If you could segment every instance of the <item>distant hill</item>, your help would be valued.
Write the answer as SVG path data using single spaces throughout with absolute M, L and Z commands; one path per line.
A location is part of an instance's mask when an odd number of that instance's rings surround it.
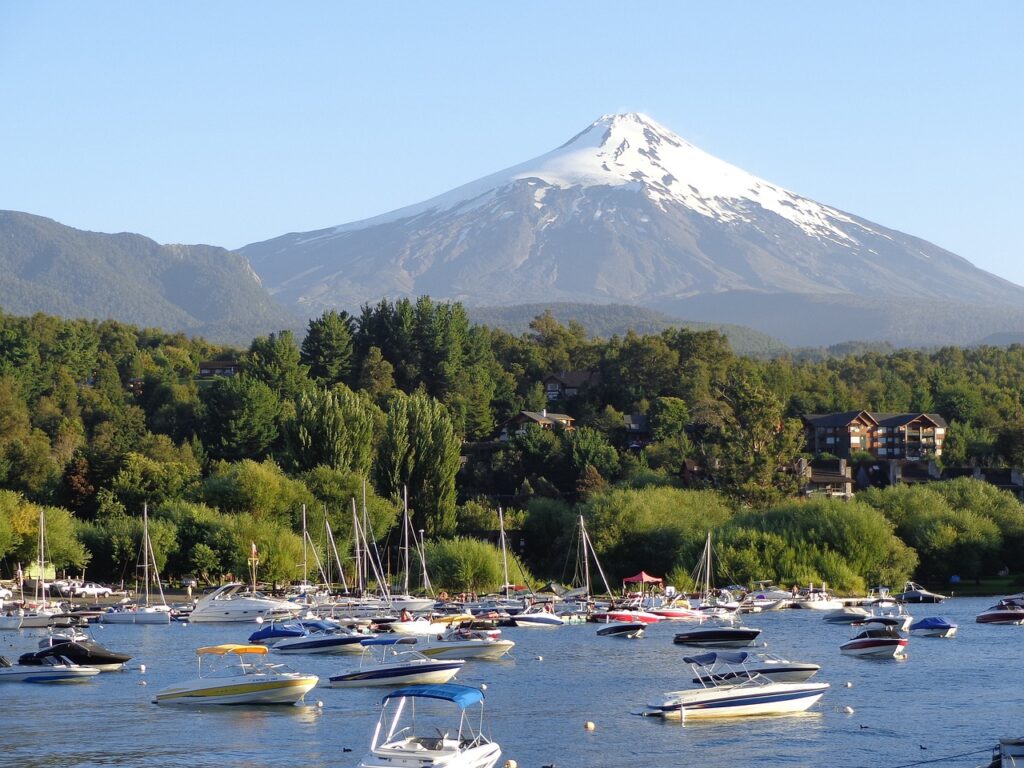
M 624 336 L 630 329 L 639 334 L 657 334 L 668 328 L 685 328 L 696 331 L 713 330 L 718 331 L 727 337 L 733 350 L 738 354 L 756 357 L 769 357 L 790 351 L 785 344 L 767 335 L 743 326 L 725 323 L 709 323 L 685 321 L 661 312 L 630 305 L 556 302 L 494 307 L 468 307 L 467 312 L 472 322 L 520 335 L 529 331 L 529 323 L 547 310 L 563 325 L 576 320 L 594 337 L 609 338 L 614 335 Z
M 139 234 L 106 234 L 78 230 L 41 216 L 0 210 L 0 308 L 11 314 L 46 313 L 70 318 L 113 319 L 141 326 L 201 335 L 223 343 L 246 344 L 255 336 L 282 329 L 301 327 L 301 321 L 271 299 L 243 256 L 222 248 L 204 245 L 161 245 Z

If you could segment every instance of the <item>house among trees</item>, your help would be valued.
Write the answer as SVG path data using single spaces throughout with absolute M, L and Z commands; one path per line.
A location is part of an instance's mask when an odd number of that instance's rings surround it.
M 240 372 L 240 365 L 237 360 L 229 359 L 224 360 L 204 361 L 199 363 L 198 370 L 198 378 L 230 377 L 235 375 Z
M 862 410 L 840 413 L 803 415 L 808 448 L 816 455 L 828 453 L 841 458 L 850 458 L 851 454 L 864 452 L 880 459 L 926 460 L 940 457 L 947 428 L 945 420 L 937 414 L 915 413 L 874 413 Z
M 548 401 L 551 402 L 576 396 L 583 390 L 596 385 L 599 379 L 599 374 L 594 371 L 565 371 L 555 374 L 550 374 L 543 379 L 543 384 Z
M 536 425 L 543 429 L 553 429 L 556 425 L 567 430 L 572 430 L 575 419 L 569 415 L 550 412 L 545 409 L 539 412 L 527 411 L 521 411 L 506 422 L 501 425 L 498 435 L 498 440 L 506 441 L 517 435 L 523 434 L 527 427 L 532 424 Z
M 846 459 L 824 460 L 812 460 L 800 459 L 798 463 L 798 470 L 802 478 L 801 492 L 807 496 L 822 496 L 846 499 L 852 498 L 854 490 L 854 481 L 851 468 L 848 464 Z
M 636 450 L 642 448 L 652 441 L 652 430 L 649 417 L 643 414 L 625 414 L 623 418 L 626 439 L 628 448 Z

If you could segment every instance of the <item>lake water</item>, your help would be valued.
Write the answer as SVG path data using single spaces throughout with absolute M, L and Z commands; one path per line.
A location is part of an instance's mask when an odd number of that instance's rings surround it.
M 922 764 L 954 766 L 988 765 L 988 750 L 1002 736 L 1024 736 L 1024 627 L 977 625 L 973 617 L 996 600 L 990 598 L 957 598 L 936 606 L 911 606 L 914 616 L 941 615 L 961 625 L 954 639 L 911 638 L 906 661 L 879 661 L 842 656 L 837 647 L 852 635 L 848 627 L 826 625 L 815 611 L 787 611 L 746 616 L 743 624 L 761 628 L 766 650 L 791 659 L 819 663 L 824 669 L 813 679 L 833 686 L 808 714 L 679 724 L 632 715 L 666 691 L 690 687 L 690 669 L 680 659 L 697 650 L 671 644 L 672 636 L 684 624 L 664 623 L 649 627 L 646 638 L 637 641 L 596 637 L 596 624 L 547 629 L 508 628 L 502 635 L 517 642 L 514 662 L 468 662 L 457 681 L 487 686 L 486 729 L 503 748 L 503 760 L 514 758 L 521 768 L 615 766 L 712 768 L 722 766 L 816 766 L 892 768 Z M 0 765 L 27 766 L 354 766 L 367 748 L 384 689 L 313 689 L 303 707 L 193 709 L 158 707 L 150 702 L 154 693 L 165 685 L 195 676 L 195 647 L 226 642 L 245 642 L 255 625 L 173 625 L 164 627 L 111 627 L 94 629 L 95 639 L 113 649 L 134 654 L 126 672 L 101 674 L 87 683 L 62 686 L 4 685 L 0 723 Z M 358 665 L 355 656 L 277 656 L 298 670 L 326 676 Z M 0 653 L 12 658 L 35 647 L 39 632 L 0 632 Z M 592 732 L 583 727 L 587 720 L 597 724 Z

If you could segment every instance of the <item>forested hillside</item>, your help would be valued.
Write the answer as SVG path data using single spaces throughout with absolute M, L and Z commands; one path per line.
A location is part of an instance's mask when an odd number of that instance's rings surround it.
M 259 545 L 262 578 L 283 581 L 298 577 L 301 510 L 305 504 L 325 560 L 325 516 L 343 553 L 350 551 L 353 499 L 366 502 L 375 535 L 383 544 L 391 537 L 406 487 L 415 530 L 423 530 L 444 587 L 493 589 L 502 578 L 493 547 L 470 540 L 497 529 L 497 505 L 507 508 L 508 526 L 522 532 L 524 568 L 540 577 L 569 578 L 576 516 L 584 514 L 606 566 L 617 577 L 642 567 L 685 583 L 709 527 L 716 531 L 723 577 L 730 580 L 827 581 L 846 590 L 916 574 L 931 579 L 1024 570 L 1024 512 L 1014 497 L 973 479 L 859 494 L 855 502 L 803 501 L 793 463 L 803 452 L 800 413 L 854 410 L 940 412 L 951 424 L 943 459 L 949 464 L 1024 465 L 1024 348 L 946 348 L 932 352 L 864 353 L 815 361 L 780 358 L 764 363 L 735 355 L 720 332 L 679 329 L 599 340 L 544 313 L 519 335 L 471 324 L 462 306 L 423 299 L 365 306 L 357 318 L 331 311 L 311 321 L 303 340 L 284 330 L 237 350 L 186 337 L 105 321 L 68 321 L 46 316 L 0 318 L 0 577 L 35 559 L 39 508 L 45 508 L 50 557 L 58 567 L 118 581 L 134 577 L 142 504 L 150 505 L 155 552 L 166 574 L 194 573 L 209 581 L 245 572 L 250 543 Z M 545 410 L 564 412 L 575 420 L 574 430 L 528 428 L 504 441 L 493 439 L 513 415 Z M 542 382 L 548 373 L 589 371 L 591 384 L 572 398 L 549 403 Z M 653 441 L 640 450 L 625 429 L 625 414 L 647 415 Z M 199 378 L 201 361 L 238 359 L 242 373 L 231 377 Z M 686 460 L 703 471 L 684 485 L 681 469 Z

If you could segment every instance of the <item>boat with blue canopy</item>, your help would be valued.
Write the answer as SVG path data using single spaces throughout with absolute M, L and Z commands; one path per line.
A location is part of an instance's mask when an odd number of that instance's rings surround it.
M 501 756 L 500 746 L 483 734 L 483 691 L 473 687 L 450 683 L 446 684 L 406 686 L 387 695 L 382 699 L 382 711 L 372 738 L 370 749 L 359 763 L 359 768 L 422 768 L 429 766 L 444 766 L 448 768 L 493 768 Z M 470 714 L 478 709 L 479 718 Z
M 926 637 L 930 637 L 949 638 L 954 637 L 958 629 L 958 625 L 950 622 L 945 618 L 937 616 L 923 618 L 910 625 L 909 630 L 911 635 Z

